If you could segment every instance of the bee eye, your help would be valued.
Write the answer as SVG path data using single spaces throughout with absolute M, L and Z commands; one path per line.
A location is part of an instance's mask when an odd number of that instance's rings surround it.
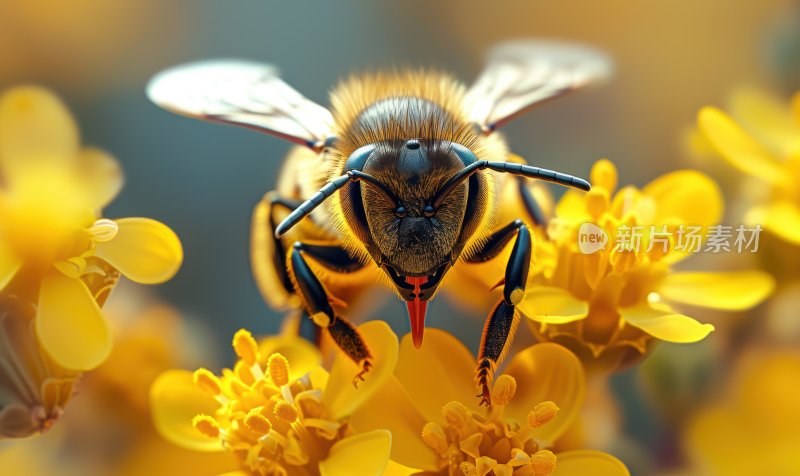
M 432 217 L 435 213 L 435 209 L 430 205 L 426 205 L 423 209 L 423 215 L 428 218 Z
M 395 210 L 395 214 L 398 218 L 402 218 L 406 217 L 408 213 L 407 209 L 403 206 L 401 205 Z

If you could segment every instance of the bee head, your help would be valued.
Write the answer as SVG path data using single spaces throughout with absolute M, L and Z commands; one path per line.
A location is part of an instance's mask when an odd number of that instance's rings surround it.
M 464 165 L 445 143 L 412 140 L 378 144 L 371 158 L 365 165 L 364 171 L 372 175 L 386 185 L 396 199 L 394 203 L 385 199 L 373 188 L 362 188 L 362 195 L 367 222 L 372 239 L 383 256 L 383 260 L 400 274 L 406 276 L 424 276 L 431 275 L 446 262 L 450 262 L 452 253 L 461 229 L 466 205 L 466 186 L 454 191 L 444 202 L 434 209 L 432 203 L 439 188 Z

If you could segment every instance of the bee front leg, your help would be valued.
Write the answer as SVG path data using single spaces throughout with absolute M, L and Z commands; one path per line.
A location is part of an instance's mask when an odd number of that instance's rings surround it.
M 516 307 L 524 296 L 532 250 L 531 235 L 525 224 L 519 219 L 492 234 L 483 246 L 466 258 L 467 262 L 475 263 L 489 260 L 497 256 L 516 233 L 516 239 L 506 267 L 504 283 L 503 298 L 492 309 L 484 327 L 478 358 L 478 365 L 475 379 L 480 392 L 481 405 L 491 406 L 490 385 L 493 379 L 496 367 L 502 362 L 518 326 L 520 317 Z
M 354 265 L 345 263 L 346 252 L 340 248 L 334 246 L 316 245 L 307 245 L 299 242 L 294 245 L 290 259 L 292 276 L 306 312 L 312 321 L 320 327 L 327 329 L 331 337 L 340 349 L 361 367 L 361 371 L 354 377 L 353 382 L 356 387 L 359 380 L 364 380 L 364 376 L 372 367 L 372 356 L 363 338 L 353 324 L 345 318 L 336 314 L 331 305 L 329 296 L 321 283 L 302 255 L 308 253 L 327 267 L 333 267 L 332 271 L 346 269 Z
M 528 187 L 528 182 L 525 177 L 520 177 L 516 177 L 518 190 L 522 203 L 532 222 L 536 227 L 547 228 L 548 220 L 546 215 Z

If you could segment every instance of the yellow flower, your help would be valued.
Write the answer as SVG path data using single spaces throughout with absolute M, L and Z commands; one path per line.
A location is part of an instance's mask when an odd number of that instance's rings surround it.
M 171 476 L 175 474 L 207 474 L 211 471 L 223 472 L 229 467 L 227 455 L 215 453 L 202 454 L 176 447 L 161 437 L 152 426 L 149 414 L 149 386 L 160 373 L 188 361 L 194 362 L 207 357 L 199 354 L 208 349 L 198 337 L 203 331 L 193 323 L 183 319 L 175 310 L 155 300 L 146 293 L 143 287 L 123 284 L 114 293 L 114 298 L 103 308 L 113 329 L 114 345 L 110 356 L 102 365 L 80 378 L 80 397 L 70 402 L 68 411 L 52 430 L 38 437 L 4 442 L 0 447 L 0 466 L 4 474 L 32 476 L 63 475 L 125 475 Z M 34 329 L 28 325 L 30 338 L 35 341 Z
M 735 385 L 724 400 L 701 412 L 688 427 L 685 437 L 686 450 L 693 464 L 705 474 L 732 476 L 762 474 L 767 475 L 791 475 L 800 474 L 800 434 L 797 430 L 800 426 L 800 407 L 797 403 L 800 399 L 800 354 L 795 350 L 789 351 L 755 352 L 745 358 L 736 373 Z
M 77 128 L 68 110 L 52 93 L 37 87 L 16 87 L 0 97 L 0 259 L 0 292 L 37 303 L 35 328 L 39 343 L 56 364 L 67 369 L 83 371 L 96 367 L 107 357 L 111 348 L 111 333 L 99 309 L 116 281 L 119 272 L 138 283 L 159 283 L 171 278 L 177 271 L 182 260 L 182 250 L 179 240 L 169 228 L 159 222 L 145 218 L 105 219 L 99 213 L 121 188 L 122 175 L 116 162 L 100 150 L 80 148 Z
M 746 89 L 735 94 L 730 108 L 733 119 L 720 110 L 712 107 L 703 108 L 698 115 L 699 128 L 720 155 L 730 164 L 748 176 L 759 179 L 769 187 L 766 193 L 759 197 L 754 197 L 756 202 L 747 213 L 746 220 L 751 223 L 758 223 L 784 240 L 794 245 L 800 245 L 800 191 L 796 185 L 800 180 L 800 93 L 794 96 L 790 106 L 783 105 L 780 100 L 758 91 Z
M 672 309 L 670 302 L 727 310 L 742 310 L 758 304 L 772 292 L 775 283 L 767 274 L 751 271 L 726 273 L 708 272 L 674 272 L 670 266 L 689 255 L 688 234 L 681 235 L 681 226 L 707 229 L 718 222 L 722 212 L 722 197 L 715 183 L 703 174 L 690 170 L 672 172 L 653 181 L 641 189 L 629 186 L 617 191 L 617 170 L 610 161 L 600 160 L 591 170 L 592 191 L 584 194 L 569 190 L 559 202 L 549 228 L 547 241 L 540 244 L 525 298 L 519 307 L 539 339 L 560 343 L 571 349 L 588 365 L 611 369 L 636 360 L 646 353 L 652 339 L 683 343 L 696 342 L 706 337 L 714 328 Z M 582 253 L 580 240 L 585 229 L 607 236 L 605 247 Z M 641 234 L 638 244 L 632 236 L 637 233 Z
M 233 454 L 232 467 L 238 459 L 241 475 L 380 475 L 387 466 L 393 436 L 384 429 L 358 433 L 347 419 L 364 401 L 376 393 L 392 374 L 398 358 L 398 339 L 384 322 L 371 321 L 358 328 L 375 353 L 375 364 L 368 379 L 355 388 L 351 377 L 358 372 L 356 364 L 339 352 L 330 373 L 319 366 L 321 359 L 318 349 L 300 338 L 284 337 L 268 339 L 259 346 L 248 331 L 241 330 L 234 336 L 233 347 L 239 358 L 233 369 L 225 369 L 219 377 L 204 368 L 194 372 L 175 370 L 162 374 L 151 387 L 151 402 L 155 425 L 164 437 L 181 446 L 199 451 L 227 451 Z
M 362 431 L 385 427 L 393 433 L 392 461 L 386 475 L 410 475 L 422 470 L 425 474 L 460 475 L 576 475 L 599 474 L 606 476 L 628 475 L 624 465 L 608 454 L 594 451 L 571 451 L 555 454 L 548 449 L 578 415 L 584 396 L 585 386 L 583 369 L 575 356 L 563 347 L 549 343 L 534 345 L 517 354 L 510 362 L 504 374 L 495 381 L 492 398 L 494 405 L 490 410 L 479 406 L 474 384 L 474 357 L 456 338 L 441 330 L 430 328 L 424 346 L 418 350 L 413 347 L 410 336 L 405 336 L 400 345 L 400 355 L 394 376 L 351 416 L 352 425 Z

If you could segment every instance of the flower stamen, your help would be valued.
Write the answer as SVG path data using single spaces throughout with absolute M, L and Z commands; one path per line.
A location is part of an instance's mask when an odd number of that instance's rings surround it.
M 115 221 L 103 218 L 95 221 L 93 225 L 89 229 L 89 233 L 93 242 L 108 242 L 115 238 L 119 230 L 119 227 Z
M 273 411 L 275 416 L 280 419 L 288 423 L 292 423 L 296 421 L 299 415 L 297 410 L 294 405 L 284 401 L 279 401 L 275 406 Z
M 555 454 L 549 450 L 540 450 L 531 456 L 531 460 L 529 467 L 532 471 L 534 476 L 546 476 L 551 474 L 555 470 L 557 459 Z
M 270 355 L 267 364 L 268 372 L 274 384 L 279 387 L 286 385 L 289 381 L 289 364 L 287 359 L 281 354 L 276 352 Z
M 216 420 L 211 416 L 204 414 L 199 414 L 194 417 L 192 421 L 193 427 L 206 436 L 213 438 L 218 438 L 220 434 L 220 428 Z
M 531 412 L 529 412 L 527 422 L 533 428 L 538 428 L 552 421 L 557 415 L 560 410 L 558 406 L 553 401 L 546 401 L 537 404 Z
M 517 386 L 514 378 L 508 375 L 501 375 L 495 382 L 492 393 L 492 401 L 495 406 L 506 406 L 515 395 Z
M 195 371 L 193 375 L 193 380 L 196 386 L 197 385 L 211 396 L 216 396 L 222 394 L 222 385 L 219 378 L 207 369 L 201 368 Z
M 461 403 L 457 401 L 451 401 L 443 406 L 442 413 L 446 424 L 458 430 L 466 426 L 469 418 L 469 410 Z
M 254 408 L 247 414 L 244 420 L 244 423 L 247 428 L 259 436 L 263 436 L 269 433 L 271 429 L 271 425 L 269 421 L 262 413 L 262 408 Z
M 449 446 L 447 439 L 441 426 L 432 422 L 427 422 L 423 428 L 422 433 L 423 441 L 430 447 L 440 455 L 445 455 Z

